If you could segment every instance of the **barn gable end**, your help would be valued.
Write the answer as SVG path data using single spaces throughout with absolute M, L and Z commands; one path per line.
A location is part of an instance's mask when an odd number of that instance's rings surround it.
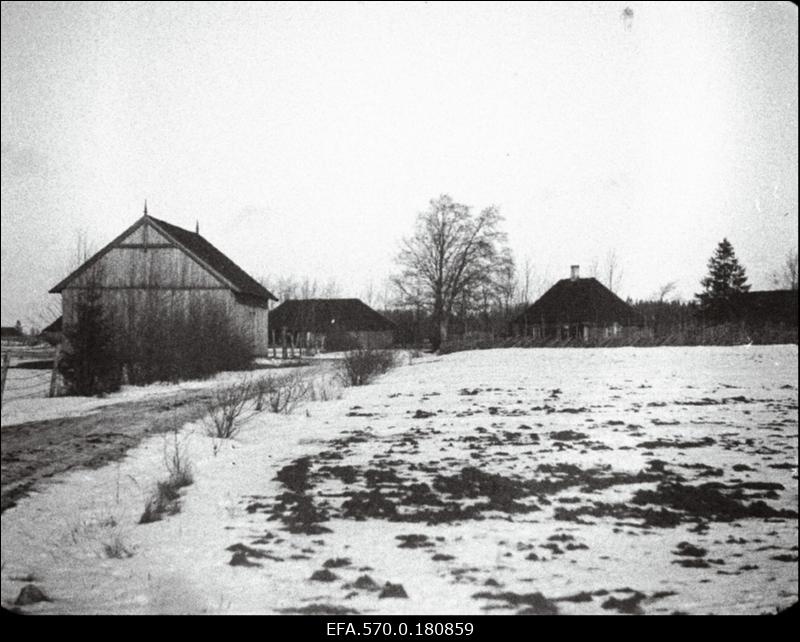
M 78 292 L 90 286 L 101 289 L 105 307 L 113 311 L 144 307 L 143 301 L 158 292 L 163 305 L 188 305 L 190 301 L 213 301 L 224 306 L 231 318 L 251 335 L 255 353 L 265 353 L 268 342 L 268 313 L 270 301 L 276 298 L 203 237 L 146 214 L 49 291 L 62 294 L 63 321 L 68 325 L 75 320 L 74 306 Z

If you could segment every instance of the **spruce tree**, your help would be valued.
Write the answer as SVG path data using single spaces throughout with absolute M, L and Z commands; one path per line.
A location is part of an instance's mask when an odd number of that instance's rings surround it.
M 746 283 L 747 279 L 744 268 L 738 261 L 735 255 L 732 244 L 725 238 L 717 247 L 714 254 L 708 262 L 709 274 L 700 281 L 704 291 L 695 295 L 698 300 L 700 312 L 706 320 L 718 322 L 729 320 L 734 316 L 735 305 L 737 296 L 750 290 L 750 286 Z
M 75 303 L 75 316 L 74 323 L 64 323 L 64 350 L 59 365 L 59 369 L 71 394 L 86 396 L 101 394 L 118 390 L 121 384 L 121 373 L 114 345 L 114 337 L 112 324 L 103 307 L 101 292 L 98 286 L 96 277 L 90 276 L 85 287 L 78 291 Z

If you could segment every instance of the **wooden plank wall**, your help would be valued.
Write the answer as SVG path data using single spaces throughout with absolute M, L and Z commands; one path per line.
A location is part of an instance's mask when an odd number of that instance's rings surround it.
M 239 327 L 252 338 L 254 354 L 266 354 L 268 342 L 267 309 L 244 305 L 237 302 L 230 288 L 180 249 L 174 246 L 151 226 L 143 223 L 103 256 L 89 269 L 75 278 L 62 292 L 63 323 L 70 325 L 76 321 L 75 307 L 81 291 L 95 284 L 102 290 L 101 299 L 104 309 L 112 311 L 116 323 L 127 324 L 133 312 L 145 310 L 155 304 L 188 310 L 191 302 L 205 301 L 223 305 Z

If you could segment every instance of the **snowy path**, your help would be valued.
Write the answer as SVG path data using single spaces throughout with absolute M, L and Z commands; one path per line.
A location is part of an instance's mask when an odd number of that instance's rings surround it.
M 94 413 L 19 424 L 4 428 L 2 432 L 2 512 L 10 507 L 39 481 L 78 467 L 97 468 L 119 459 L 132 447 L 148 436 L 169 430 L 173 426 L 182 427 L 186 422 L 196 420 L 205 413 L 205 403 L 210 397 L 210 392 L 201 390 L 187 390 L 179 393 L 134 401 L 120 402 L 96 409 Z

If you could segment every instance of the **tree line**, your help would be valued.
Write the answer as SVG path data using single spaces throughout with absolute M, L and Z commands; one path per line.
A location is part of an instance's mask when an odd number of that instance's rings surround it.
M 445 194 L 430 201 L 429 207 L 418 215 L 413 233 L 403 240 L 396 260 L 399 270 L 391 279 L 397 294 L 396 305 L 388 314 L 414 339 L 428 338 L 433 349 L 438 349 L 453 331 L 466 332 L 468 328 L 498 336 L 508 334 L 510 321 L 530 304 L 531 264 L 527 259 L 522 271 L 518 270 L 501 226 L 503 220 L 496 207 L 488 207 L 476 212 Z M 700 281 L 701 289 L 691 302 L 668 301 L 667 297 L 675 290 L 675 282 L 662 285 L 652 301 L 628 301 L 654 331 L 670 331 L 700 324 L 718 324 L 734 320 L 737 296 L 750 290 L 744 268 L 739 262 L 730 241 L 722 239 L 708 263 L 709 273 Z M 620 258 L 613 249 L 607 253 L 603 266 L 596 258 L 589 266 L 588 273 L 602 282 L 613 292 L 618 292 L 623 274 Z M 792 251 L 787 257 L 780 273 L 774 275 L 775 285 L 797 290 L 797 251 Z
M 428 345 L 438 351 L 453 333 L 463 336 L 473 333 L 489 339 L 509 337 L 511 323 L 552 281 L 534 270 L 530 258 L 518 267 L 509 246 L 498 208 L 492 206 L 476 211 L 446 195 L 431 200 L 427 209 L 418 214 L 412 234 L 402 239 L 396 259 L 397 271 L 390 279 L 391 288 L 378 297 L 370 285 L 366 303 L 378 308 L 398 326 L 396 342 L 401 345 Z M 225 313 L 206 301 L 177 311 L 153 301 L 143 316 L 124 309 L 126 332 L 113 334 L 108 311 L 100 308 L 99 286 L 86 289 L 77 305 L 78 323 L 64 331 L 71 349 L 66 352 L 60 368 L 73 391 L 88 394 L 116 389 L 123 380 L 139 383 L 209 375 L 220 370 L 246 367 L 250 355 L 244 330 L 233 326 Z M 708 261 L 708 274 L 700 280 L 700 290 L 690 302 L 667 300 L 675 289 L 674 281 L 660 286 L 652 300 L 628 301 L 656 336 L 680 335 L 683 341 L 694 342 L 699 329 L 736 321 L 738 300 L 751 289 L 745 271 L 727 238 L 722 240 Z M 333 278 L 323 283 L 309 277 L 287 276 L 261 280 L 281 299 L 334 298 L 340 296 L 340 287 Z M 602 264 L 596 259 L 589 266 L 589 275 L 600 279 L 612 291 L 618 290 L 623 274 L 620 258 L 612 248 Z M 797 291 L 797 250 L 788 254 L 779 272 L 774 275 L 775 284 Z M 79 264 L 89 258 L 88 244 L 82 238 L 77 256 Z
M 381 311 L 398 325 L 397 341 L 405 345 L 420 345 L 427 342 L 436 350 L 451 336 L 479 335 L 490 338 L 508 336 L 511 322 L 545 291 L 557 279 L 536 270 L 529 256 L 519 264 L 511 252 L 498 208 L 493 205 L 476 211 L 445 194 L 431 200 L 427 209 L 418 214 L 412 233 L 401 240 L 395 261 L 397 269 L 383 289 L 377 290 L 372 282 L 360 296 L 367 304 Z M 674 281 L 660 285 L 648 300 L 627 301 L 642 316 L 647 327 L 656 334 L 682 332 L 705 325 L 729 322 L 735 318 L 734 299 L 749 290 L 745 269 L 737 259 L 731 243 L 723 238 L 709 261 L 708 274 L 700 282 L 701 289 L 690 302 L 671 299 L 677 286 Z M 281 299 L 329 298 L 339 296 L 342 288 L 333 280 L 322 283 L 307 276 L 274 276 L 261 281 Z M 619 293 L 624 275 L 622 261 L 615 248 L 611 248 L 602 259 L 594 256 L 584 270 L 587 276 L 596 278 L 614 293 Z M 772 279 L 775 288 L 797 289 L 797 250 L 792 250 Z

